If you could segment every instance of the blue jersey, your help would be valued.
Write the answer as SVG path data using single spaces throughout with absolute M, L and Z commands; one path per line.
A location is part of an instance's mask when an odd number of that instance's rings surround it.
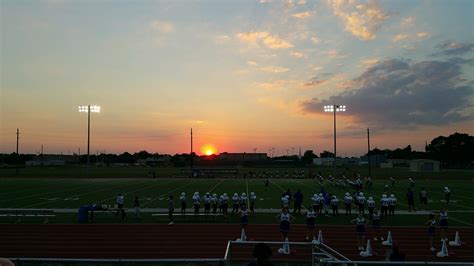
M 241 224 L 245 225 L 248 224 L 248 212 L 246 209 L 245 211 L 241 211 Z

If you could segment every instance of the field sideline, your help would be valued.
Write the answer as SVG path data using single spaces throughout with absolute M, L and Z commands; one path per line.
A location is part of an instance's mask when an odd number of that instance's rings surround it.
M 289 189 L 293 192 L 300 188 L 304 195 L 304 205 L 309 205 L 311 195 L 319 191 L 320 187 L 315 181 L 306 179 L 270 179 L 269 188 L 265 188 L 263 179 L 183 179 L 159 178 L 155 179 L 147 178 L 105 178 L 95 179 L 77 178 L 0 178 L 0 208 L 15 208 L 76 209 L 83 205 L 92 203 L 114 205 L 116 194 L 121 193 L 125 195 L 125 207 L 132 208 L 134 196 L 139 196 L 142 208 L 167 208 L 167 197 L 172 194 L 175 198 L 175 209 L 179 207 L 178 197 L 181 192 L 185 192 L 188 197 L 188 208 L 191 204 L 191 195 L 198 190 L 202 196 L 207 192 L 221 194 L 225 192 L 230 196 L 236 191 L 239 195 L 243 192 L 248 194 L 253 191 L 257 196 L 256 208 L 259 213 L 264 211 L 258 209 L 278 209 L 280 205 L 280 198 L 283 191 Z M 416 197 L 423 186 L 427 189 L 429 197 L 428 210 L 438 210 L 445 207 L 449 211 L 450 225 L 474 227 L 474 197 L 472 193 L 474 186 L 473 180 L 462 180 L 416 179 L 415 192 Z M 427 214 L 420 215 L 406 214 L 398 214 L 394 217 L 384 221 L 386 226 L 397 225 L 421 225 L 427 218 Z M 398 178 L 395 187 L 389 192 L 396 195 L 398 202 L 397 210 L 407 211 L 405 196 L 409 180 Z M 341 203 L 339 217 L 334 218 L 321 215 L 317 221 L 322 224 L 348 224 L 352 216 L 345 216 L 343 208 Z M 373 196 L 378 204 L 384 185 L 389 184 L 389 179 L 379 179 L 374 181 L 372 190 L 364 190 L 366 196 Z M 134 219 L 130 213 L 127 222 L 166 222 L 166 217 L 152 217 L 150 212 L 143 212 L 140 220 Z M 249 222 L 262 223 L 275 223 L 274 213 L 260 213 Z M 51 222 L 76 223 L 75 213 L 61 213 Z M 238 217 L 227 218 L 217 217 L 211 220 L 200 217 L 197 222 L 209 222 L 238 223 Z M 345 192 L 353 192 L 352 189 L 337 188 L 325 183 L 325 190 L 342 198 Z M 443 201 L 444 195 L 442 189 L 446 185 L 452 190 L 451 201 L 448 205 Z M 118 222 L 114 215 L 103 215 L 97 222 Z M 303 215 L 298 215 L 295 223 L 304 223 Z M 197 221 L 187 217 L 177 221 L 193 222 Z M 6 217 L 1 217 L 0 222 L 9 222 Z

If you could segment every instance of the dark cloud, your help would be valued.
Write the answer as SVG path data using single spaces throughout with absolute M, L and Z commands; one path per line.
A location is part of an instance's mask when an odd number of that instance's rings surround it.
M 339 114 L 353 116 L 357 121 L 369 126 L 392 128 L 414 127 L 420 125 L 441 125 L 470 120 L 474 119 L 474 89 L 471 80 L 465 80 L 462 76 L 462 65 L 473 64 L 474 59 L 451 58 L 445 61 L 429 61 L 413 62 L 408 60 L 392 59 L 381 62 L 368 69 L 359 76 L 349 82 L 349 86 L 344 92 L 324 100 L 314 98 L 301 103 L 302 111 L 309 113 L 321 113 L 324 105 L 336 104 L 347 105 L 347 112 Z
M 313 76 L 308 79 L 308 81 L 303 83 L 304 86 L 307 87 L 314 87 L 319 85 L 329 80 L 333 75 L 332 73 L 322 73 L 318 76 Z
M 450 56 L 459 56 L 474 51 L 474 43 L 459 43 L 448 41 L 436 45 L 435 49 L 439 50 L 431 55 L 434 56 L 439 56 L 443 55 Z
M 317 86 L 327 81 L 327 79 L 321 79 L 320 77 L 314 76 L 307 81 L 302 84 L 306 87 L 312 87 Z

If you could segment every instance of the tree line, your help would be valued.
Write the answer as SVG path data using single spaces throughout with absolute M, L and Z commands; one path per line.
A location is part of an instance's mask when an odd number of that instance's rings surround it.
M 439 136 L 435 138 L 425 147 L 425 151 L 414 151 L 410 144 L 403 148 L 397 148 L 393 150 L 374 148 L 364 155 L 369 156 L 381 155 L 389 159 L 404 159 L 408 160 L 417 159 L 431 159 L 440 161 L 444 167 L 451 168 L 462 168 L 473 167 L 474 159 L 474 136 L 464 133 L 456 133 L 446 136 Z M 92 164 L 101 163 L 107 165 L 119 163 L 124 164 L 135 164 L 140 160 L 152 158 L 161 158 L 170 162 L 171 165 L 180 166 L 190 165 L 192 162 L 203 161 L 211 164 L 216 155 L 208 156 L 199 156 L 194 153 L 192 155 L 185 153 L 172 155 L 155 153 L 150 153 L 145 150 L 133 153 L 126 152 L 119 154 L 90 154 L 90 161 Z M 270 159 L 273 161 L 280 161 L 293 162 L 300 165 L 312 164 L 314 158 L 333 158 L 333 153 L 329 151 L 323 151 L 318 155 L 312 150 L 308 150 L 300 157 L 295 155 L 289 156 L 279 156 Z M 42 154 L 38 155 L 32 154 L 21 154 L 11 153 L 11 154 L 1 154 L 1 161 L 3 165 L 12 165 L 23 164 L 27 161 L 37 159 L 41 159 Z M 75 163 L 85 164 L 87 161 L 87 155 L 76 155 L 69 156 L 62 156 L 69 161 L 73 158 Z

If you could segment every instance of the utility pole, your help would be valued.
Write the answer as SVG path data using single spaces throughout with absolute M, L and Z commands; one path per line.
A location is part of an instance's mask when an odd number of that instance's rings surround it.
M 16 152 L 18 156 L 19 154 L 19 133 L 20 135 L 19 130 L 17 127 L 17 129 L 16 136 L 17 134 L 16 143 Z
M 190 163 L 191 161 L 191 169 L 193 169 L 193 132 L 191 127 L 190 134 L 190 146 L 191 151 L 190 153 L 191 159 Z
M 16 143 L 16 152 L 17 156 L 16 167 L 16 174 L 18 177 L 18 171 L 19 155 L 19 138 L 20 132 L 19 134 L 19 130 L 17 127 L 17 129 L 16 136 L 17 134 Z
M 370 179 L 371 177 L 371 167 L 370 152 L 370 135 L 369 128 L 367 128 L 367 132 L 368 148 L 368 158 L 369 174 Z
M 335 106 L 333 106 L 334 120 L 334 160 L 333 165 L 334 177 L 335 179 L 337 175 L 336 172 L 336 167 L 337 161 L 336 163 L 337 158 L 336 145 L 336 111 L 337 107 Z
M 44 166 L 44 160 L 43 147 L 43 143 L 41 146 L 41 166 Z

